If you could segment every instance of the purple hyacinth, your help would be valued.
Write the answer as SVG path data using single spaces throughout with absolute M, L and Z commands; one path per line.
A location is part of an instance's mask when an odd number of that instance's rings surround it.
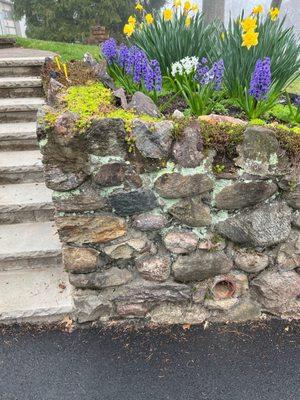
M 294 105 L 295 103 L 296 107 L 300 107 L 300 96 L 297 96 L 294 100 Z
M 249 94 L 253 97 L 258 101 L 261 100 L 266 99 L 271 87 L 272 80 L 271 69 L 271 61 L 269 57 L 264 57 L 266 58 L 257 60 L 254 71 L 252 75 L 249 92 Z
M 157 60 L 152 60 L 151 59 L 150 64 L 147 65 L 144 77 L 145 86 L 148 91 L 154 91 L 152 90 L 161 91 L 162 89 L 162 77 L 161 70 L 159 64 Z
M 215 86 L 215 90 L 219 91 L 221 88 L 224 72 L 224 62 L 221 58 L 220 60 L 214 63 L 212 68 L 213 70 Z
M 125 67 L 128 61 L 129 54 L 129 50 L 127 46 L 123 44 L 122 43 L 119 49 L 117 62 L 122 68 L 126 68 Z
M 137 49 L 135 52 L 134 58 L 133 79 L 135 83 L 139 84 L 142 80 L 146 73 L 147 68 L 148 64 L 148 60 L 146 54 L 141 50 Z
M 202 85 L 206 85 L 212 82 L 216 83 L 215 84 L 215 90 L 220 90 L 224 73 L 224 63 L 222 59 L 221 59 L 213 64 L 212 68 L 209 68 L 208 64 L 208 60 L 206 58 L 202 58 L 202 59 L 198 64 L 195 76 L 195 79 Z
M 102 52 L 108 63 L 111 64 L 117 57 L 117 44 L 115 40 L 115 39 L 112 38 L 105 41 L 102 46 Z
M 195 79 L 202 85 L 206 84 L 207 79 L 207 75 L 209 71 L 208 62 L 209 61 L 205 58 L 201 58 L 203 59 L 198 63 L 195 76 Z

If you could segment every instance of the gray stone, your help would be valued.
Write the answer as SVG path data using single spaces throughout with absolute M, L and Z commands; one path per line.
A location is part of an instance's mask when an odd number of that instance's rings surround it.
M 287 200 L 288 205 L 297 210 L 300 210 L 300 183 L 298 184 L 297 184 L 295 188 L 288 193 L 285 197 L 286 202 Z
M 262 309 L 261 305 L 254 300 L 249 297 L 245 297 L 238 300 L 238 302 L 231 308 L 226 311 L 226 313 L 217 314 L 210 319 L 214 322 L 243 322 L 257 320 L 261 318 L 262 314 Z
M 101 272 L 97 272 L 81 274 L 70 274 L 70 283 L 77 288 L 84 289 L 90 289 L 95 290 L 124 285 L 132 280 L 132 273 L 125 269 L 114 268 Z
M 195 196 L 209 191 L 213 189 L 213 182 L 209 176 L 205 174 L 201 174 L 189 175 L 185 176 L 178 173 L 168 173 L 161 176 L 156 180 L 155 185 L 155 190 L 163 197 L 173 199 L 185 197 Z
M 76 290 L 73 294 L 74 303 L 75 307 L 75 315 L 78 323 L 80 324 L 94 321 L 107 322 L 113 314 L 113 304 L 109 301 L 103 295 L 96 291 L 86 290 Z
M 142 304 L 117 304 L 116 309 L 117 314 L 122 317 L 144 317 L 148 312 L 148 308 L 146 305 Z
M 226 255 L 223 251 L 208 252 L 206 251 L 198 250 L 198 251 L 189 255 L 182 256 L 181 255 L 173 265 L 173 270 L 174 276 L 177 281 L 183 282 L 202 281 L 220 274 L 227 273 L 231 270 L 233 266 L 232 262 Z
M 229 298 L 227 299 L 206 299 L 204 303 L 205 307 L 210 310 L 224 311 L 228 311 L 229 310 L 238 304 L 239 300 L 238 298 Z
M 94 120 L 89 128 L 85 134 L 87 138 L 90 153 L 99 156 L 114 156 L 125 157 L 127 153 L 125 140 L 126 134 L 125 125 L 123 119 L 105 118 L 104 119 Z
M 123 89 L 125 88 L 120 88 L 116 90 L 113 93 L 116 98 L 119 99 L 120 104 L 121 102 L 121 107 L 126 110 L 128 109 L 128 104 L 125 90 Z
M 173 122 L 169 121 L 165 121 L 153 123 L 146 122 L 138 120 L 135 120 L 133 123 L 132 134 L 135 139 L 135 145 L 138 150 L 144 157 L 154 159 L 164 159 L 168 158 L 170 153 L 173 140 L 173 128 L 174 130 Z
M 139 273 L 143 278 L 150 281 L 165 282 L 169 278 L 170 274 L 170 266 L 171 262 L 169 256 L 163 256 L 157 255 L 159 256 L 155 256 L 145 257 L 141 259 L 137 260 L 136 266 Z
M 279 144 L 272 130 L 261 126 L 250 126 L 245 131 L 243 144 L 237 147 L 239 156 L 236 160 L 236 165 L 244 169 L 245 172 L 250 174 L 264 176 L 273 173 L 278 163 L 279 152 L 280 152 Z
M 75 247 L 63 246 L 63 263 L 66 270 L 73 273 L 88 273 L 95 272 L 99 264 L 99 252 L 91 248 Z
M 132 224 L 134 228 L 143 231 L 148 231 L 159 230 L 163 228 L 168 224 L 168 220 L 167 219 L 164 215 L 160 214 L 154 214 L 144 213 L 134 217 L 133 220 Z
M 293 226 L 299 229 L 300 229 L 300 212 L 298 211 L 293 214 L 293 218 L 292 222 Z
M 123 241 L 119 241 L 119 243 L 108 246 L 103 249 L 106 255 L 115 260 L 128 260 L 138 255 L 142 254 L 155 252 L 155 248 L 152 242 L 148 240 L 147 236 L 140 235 Z
M 278 267 L 282 270 L 292 270 L 300 267 L 300 232 L 296 231 L 293 231 L 287 241 L 279 246 L 278 254 L 277 259 L 277 263 Z
M 238 182 L 231 185 L 227 186 L 221 190 L 221 192 L 217 194 L 216 199 L 216 207 L 220 209 L 224 209 L 229 210 L 239 209 L 252 206 L 257 204 L 270 198 L 273 194 L 277 192 L 277 184 L 271 183 L 261 181 L 259 182 Z
M 135 186 L 140 188 L 142 185 L 142 181 L 138 174 L 134 170 L 131 166 L 125 163 L 118 162 L 111 163 L 105 164 L 96 169 L 96 170 L 93 174 L 94 181 L 102 187 L 109 187 L 122 185 L 122 184 Z
M 169 232 L 163 237 L 163 241 L 167 249 L 171 252 L 177 254 L 186 254 L 195 251 L 197 247 L 199 240 L 198 236 L 194 233 L 189 231 L 184 231 L 174 230 Z
M 157 106 L 156 105 L 152 99 L 148 96 L 141 92 L 136 92 L 132 97 L 132 99 L 128 106 L 129 109 L 133 109 L 135 111 L 139 114 L 144 114 L 148 115 L 152 117 L 160 117 L 160 113 Z
M 57 191 L 67 191 L 72 190 L 77 188 L 81 185 L 86 181 L 88 177 L 88 173 L 83 170 L 73 171 L 68 171 L 64 169 L 61 165 L 52 165 L 46 164 L 44 168 L 44 173 L 46 186 L 51 189 Z
M 64 87 L 65 86 L 53 78 L 51 78 L 49 84 L 47 94 L 47 103 L 52 106 L 55 106 L 59 102 L 58 95 Z
M 189 126 L 185 128 L 181 136 L 176 142 L 173 147 L 172 153 L 174 159 L 176 163 L 183 167 L 192 168 L 196 167 L 200 165 L 204 158 L 203 149 L 203 140 L 200 131 L 200 125 L 198 121 L 193 121 Z
M 138 214 L 145 211 L 149 211 L 157 207 L 157 202 L 156 198 L 154 194 L 151 190 L 147 190 L 139 189 L 141 190 L 129 191 L 130 192 L 123 191 L 119 191 L 112 193 L 109 197 L 109 202 L 117 214 L 124 216 Z
M 276 315 L 286 318 L 300 318 L 300 275 L 294 271 L 286 271 L 282 272 L 270 271 L 266 271 L 261 274 L 255 279 L 252 282 L 252 286 L 256 299 L 263 306 L 264 310 Z
M 184 305 L 166 304 L 162 304 L 157 307 L 153 310 L 150 313 L 151 322 L 159 324 L 167 325 L 176 324 L 183 324 L 194 325 L 201 324 L 208 318 L 209 314 L 206 309 L 198 305 Z
M 183 119 L 185 118 L 184 114 L 180 111 L 176 109 L 173 113 L 172 116 L 173 118 L 178 119 Z
M 262 253 L 245 251 L 237 251 L 235 256 L 235 260 L 234 260 L 237 267 L 242 270 L 249 273 L 256 273 L 260 272 L 268 267 L 269 263 L 269 259 L 268 255 Z
M 185 199 L 177 203 L 167 210 L 169 213 L 183 224 L 194 227 L 203 227 L 211 225 L 212 220 L 209 207 L 203 204 L 201 197 L 193 197 L 195 198 Z
M 91 67 L 96 78 L 106 86 L 114 91 L 115 87 L 116 89 L 114 81 L 110 76 L 107 71 L 107 64 L 106 60 L 103 59 L 98 62 L 93 57 L 90 53 L 85 53 L 83 58 L 85 63 Z
M 285 241 L 289 236 L 291 229 L 291 211 L 284 203 L 276 203 L 264 205 L 252 211 L 244 212 L 243 214 L 239 214 L 217 224 L 216 229 L 219 234 L 237 243 L 250 245 L 260 247 L 268 247 Z

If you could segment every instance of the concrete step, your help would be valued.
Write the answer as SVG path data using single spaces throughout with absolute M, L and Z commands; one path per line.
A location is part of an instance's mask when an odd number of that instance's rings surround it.
M 6 49 L 15 47 L 16 43 L 16 40 L 14 38 L 6 37 L 0 37 L 0 49 Z
M 12 98 L 35 97 L 39 97 L 43 96 L 42 82 L 41 78 L 37 77 L 0 77 L 0 98 Z
M 41 154 L 39 150 L 34 150 L 30 151 L 14 151 L 0 152 L 0 185 L 19 183 L 29 183 L 44 182 L 42 160 Z
M 56 267 L 61 265 L 61 246 L 55 226 L 54 222 L 35 222 L 32 223 L 0 225 L 0 270 L 21 269 L 25 268 L 46 267 Z
M 23 184 L 17 184 L 0 186 L 0 224 L 12 224 L 32 222 L 37 222 L 50 221 L 54 219 L 54 208 L 52 202 L 52 191 L 47 188 L 44 183 L 27 183 Z
M 41 68 L 45 61 L 45 57 L 11 57 L 7 58 L 0 58 L 0 77 L 17 76 L 17 77 L 24 76 L 40 76 L 41 72 Z
M 71 315 L 73 308 L 73 304 L 70 285 L 68 282 L 68 275 L 60 268 L 43 268 L 39 269 L 19 270 L 0 272 L 0 323 L 6 324 L 28 322 L 34 323 L 43 322 L 55 322 L 60 321 L 66 316 Z
M 45 99 L 38 97 L 30 97 L 28 98 L 20 98 L 12 99 L 8 98 L 0 99 L 0 122 L 6 123 L 13 122 L 31 122 L 36 121 L 37 112 L 39 108 L 45 104 Z
M 33 122 L 14 123 L 0 124 L 0 150 L 31 150 L 38 149 L 38 144 L 36 134 L 36 124 L 37 123 Z

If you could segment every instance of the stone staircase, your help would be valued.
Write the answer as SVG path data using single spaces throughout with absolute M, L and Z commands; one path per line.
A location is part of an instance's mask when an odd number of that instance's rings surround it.
M 52 193 L 44 184 L 41 156 L 36 139 L 36 119 L 37 111 L 44 103 L 40 73 L 45 57 L 33 57 L 31 49 L 31 57 L 22 56 L 11 58 L 1 56 L 0 49 L 0 323 L 56 321 L 61 319 L 72 311 L 72 303 L 67 274 L 63 270 L 61 260 L 61 246 L 53 222 L 54 211 L 52 203 Z

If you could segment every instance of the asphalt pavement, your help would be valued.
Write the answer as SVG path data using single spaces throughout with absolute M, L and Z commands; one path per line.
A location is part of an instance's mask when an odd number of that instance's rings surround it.
M 204 327 L 177 326 L 170 328 L 144 329 L 121 328 L 78 330 L 70 334 L 54 329 L 30 329 L 26 327 L 4 328 L 0 329 L 0 400 L 7 400 L 261 400 L 300 400 L 300 324 L 276 321 L 243 325 L 219 325 Z

